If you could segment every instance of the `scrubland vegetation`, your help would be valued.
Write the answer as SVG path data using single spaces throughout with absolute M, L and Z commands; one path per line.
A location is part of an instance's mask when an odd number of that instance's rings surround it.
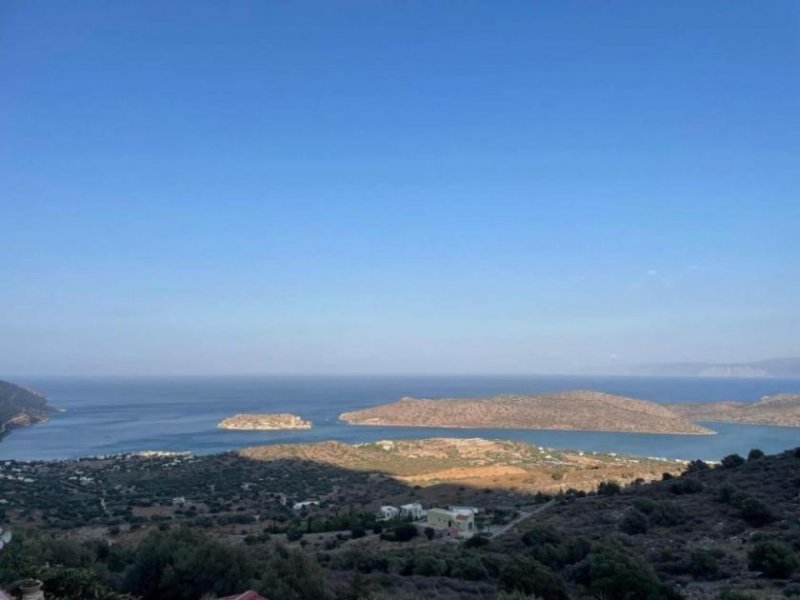
M 538 502 L 541 509 L 497 537 L 479 536 L 465 542 L 443 541 L 423 527 L 401 521 L 377 522 L 367 504 L 337 511 L 292 511 L 260 493 L 247 510 L 235 510 L 247 497 L 233 468 L 208 475 L 201 485 L 220 486 L 223 478 L 236 493 L 209 502 L 215 510 L 181 508 L 139 527 L 122 513 L 118 525 L 97 526 L 102 535 L 89 536 L 87 528 L 68 529 L 59 521 L 57 499 L 48 497 L 43 501 L 57 503 L 45 511 L 29 510 L 30 522 L 17 521 L 15 538 L 2 557 L 2 584 L 28 576 L 43 580 L 50 599 L 186 599 L 211 598 L 254 588 L 269 598 L 308 600 L 453 598 L 558 600 L 580 598 L 667 600 L 681 598 L 736 600 L 798 597 L 800 593 L 800 449 L 772 457 L 752 451 L 748 458 L 727 456 L 718 467 L 692 462 L 682 476 L 665 475 L 662 481 L 626 485 L 606 481 L 596 492 L 570 490 L 551 496 L 528 497 L 528 504 L 488 510 L 485 519 L 503 522 Z M 340 484 L 369 484 L 372 473 L 339 471 L 329 465 L 264 463 L 260 467 L 318 476 L 322 480 L 341 478 Z M 142 468 L 132 485 L 168 496 L 189 482 L 162 483 L 170 477 L 148 477 L 149 468 Z M 420 493 L 397 482 L 377 480 L 387 488 L 374 487 L 372 493 Z M 491 507 L 495 491 L 475 490 Z M 321 492 L 339 493 L 335 487 L 317 482 Z M 295 482 L 299 493 L 307 493 L 309 482 Z M 249 509 L 258 506 L 263 510 L 257 522 Z M 194 462 L 187 457 L 185 468 L 192 472 Z M 6 512 L 21 510 L 16 503 Z

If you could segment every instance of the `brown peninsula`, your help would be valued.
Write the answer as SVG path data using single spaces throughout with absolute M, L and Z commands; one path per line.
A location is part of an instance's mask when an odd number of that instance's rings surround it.
M 784 393 L 775 395 L 763 397 L 755 403 L 723 402 L 696 404 L 680 404 L 668 405 L 671 410 L 693 421 L 720 422 L 727 422 L 745 424 L 770 425 L 792 427 L 800 427 L 800 393 Z
M 467 398 L 419 399 L 407 397 L 395 402 L 341 414 L 340 419 L 350 424 L 392 426 L 570 430 L 626 432 L 660 434 L 714 434 L 712 430 L 696 424 L 682 415 L 662 405 L 647 401 L 593 391 L 568 391 L 528 395 L 501 395 L 488 398 Z

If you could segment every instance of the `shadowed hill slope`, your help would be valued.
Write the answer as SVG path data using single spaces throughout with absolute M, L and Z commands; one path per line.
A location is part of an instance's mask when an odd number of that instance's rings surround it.
M 433 438 L 418 440 L 390 440 L 352 445 L 333 441 L 305 444 L 276 444 L 243 449 L 238 453 L 248 458 L 271 461 L 280 460 L 302 460 L 351 470 L 383 473 L 410 485 L 428 486 L 443 483 L 466 485 L 478 488 L 513 488 L 521 491 L 555 493 L 569 488 L 591 491 L 603 480 L 613 479 L 626 483 L 639 479 L 650 480 L 660 478 L 664 472 L 679 473 L 685 468 L 685 461 L 653 459 L 590 452 L 562 451 L 509 440 Z

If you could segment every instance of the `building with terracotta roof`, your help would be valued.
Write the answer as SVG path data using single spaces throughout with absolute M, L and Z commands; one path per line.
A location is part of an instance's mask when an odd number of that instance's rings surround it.
M 468 538 L 473 536 L 476 530 L 475 525 L 475 513 L 471 510 L 449 510 L 441 508 L 433 508 L 428 511 L 426 525 L 431 528 L 457 537 Z

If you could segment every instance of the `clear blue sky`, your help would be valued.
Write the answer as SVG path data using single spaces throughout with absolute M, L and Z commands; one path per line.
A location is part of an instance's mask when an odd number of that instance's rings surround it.
M 637 1 L 625 2 L 336 2 L 47 2 L 12 0 L 0 5 L 0 202 L 3 242 L 0 257 L 0 374 L 586 372 L 651 361 L 742 360 L 800 354 L 800 4 L 796 2 Z

